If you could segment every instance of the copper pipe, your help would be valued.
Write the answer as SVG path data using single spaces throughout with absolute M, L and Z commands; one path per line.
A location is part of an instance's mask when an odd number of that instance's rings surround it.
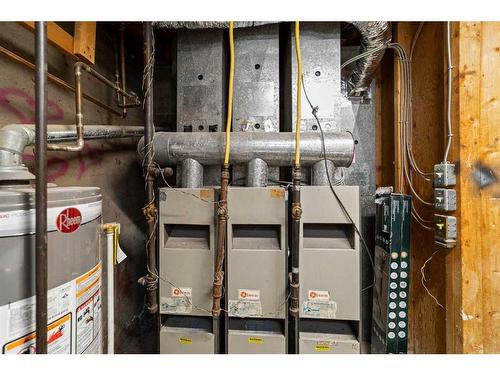
M 109 87 L 113 88 L 116 91 L 127 98 L 134 99 L 136 103 L 140 103 L 138 97 L 134 94 L 129 93 L 123 90 L 117 85 L 105 77 L 88 65 L 80 61 L 79 61 L 74 64 L 75 82 L 75 118 L 77 137 L 76 144 L 52 144 L 48 145 L 48 150 L 61 151 L 66 151 L 77 152 L 82 150 L 84 145 L 84 140 L 82 95 L 82 85 L 81 80 L 82 72 L 84 71 L 91 75 L 95 78 Z
M 115 79 L 116 84 L 121 87 L 122 91 L 126 91 L 126 74 L 125 51 L 125 24 L 122 22 L 120 26 L 119 33 L 119 42 L 117 43 L 115 44 Z M 127 115 L 127 108 L 139 107 L 142 104 L 138 101 L 134 101 L 131 103 L 127 102 L 127 98 L 118 92 L 117 93 L 116 98 L 117 102 L 117 106 L 122 109 L 122 116 L 124 119 Z M 116 46 L 116 44 L 119 44 L 119 46 Z
M 120 68 L 121 88 L 126 91 L 126 80 L 125 57 L 125 44 L 124 29 L 125 31 L 124 23 L 121 23 L 120 28 L 120 41 L 119 45 L 120 59 Z M 126 98 L 120 95 L 121 99 L 121 106 L 118 101 L 118 104 L 122 109 L 124 117 L 127 113 L 126 104 Z
M 220 304 L 222 296 L 224 273 L 223 269 L 225 256 L 227 225 L 228 216 L 227 205 L 227 196 L 229 180 L 229 169 L 227 165 L 224 165 L 221 172 L 221 184 L 220 197 L 217 214 L 218 214 L 217 239 L 216 243 L 217 247 L 216 258 L 214 270 L 213 293 L 213 300 L 212 313 L 213 317 L 219 317 L 221 309 Z
M 32 70 L 35 70 L 35 65 L 29 61 L 25 59 L 11 51 L 1 46 L 0 47 L 0 53 L 11 60 Z M 102 102 L 90 95 L 82 93 L 82 97 L 87 100 L 109 112 L 115 114 L 113 115 L 122 116 L 122 112 L 116 110 L 110 106 Z M 47 79 L 53 83 L 57 84 L 61 87 L 74 93 L 76 89 L 68 83 L 62 79 L 50 73 L 47 73 Z

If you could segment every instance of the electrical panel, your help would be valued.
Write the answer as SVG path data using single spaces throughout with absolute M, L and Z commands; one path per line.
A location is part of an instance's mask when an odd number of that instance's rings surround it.
M 286 273 L 287 265 L 287 242 L 286 231 L 287 215 L 285 190 L 280 187 L 249 188 L 245 187 L 229 187 L 228 192 L 227 269 L 226 277 L 227 333 L 227 353 L 286 353 L 287 287 Z
M 300 279 L 299 350 L 307 352 L 322 353 L 343 353 L 345 349 L 339 350 L 346 345 L 350 348 L 348 352 L 359 352 L 360 348 L 358 336 L 360 332 L 361 303 L 360 272 L 360 243 L 353 224 L 344 213 L 343 209 L 333 194 L 329 186 L 303 186 L 301 192 L 302 212 L 299 269 Z M 335 192 L 357 227 L 359 228 L 359 186 L 335 186 Z M 327 350 L 324 346 L 328 340 L 331 350 Z M 353 346 L 354 341 L 358 344 Z
M 159 241 L 159 290 L 161 326 L 160 335 L 160 353 L 217 353 L 218 338 L 216 322 L 211 316 L 215 239 L 215 217 L 214 202 L 217 198 L 217 191 L 211 188 L 197 189 L 173 189 L 166 188 L 160 189 Z
M 411 206 L 411 196 L 399 194 L 382 194 L 376 198 L 376 225 L 375 270 L 373 292 L 372 338 L 371 349 L 372 353 L 398 353 L 403 354 L 407 352 L 408 318 L 410 258 Z

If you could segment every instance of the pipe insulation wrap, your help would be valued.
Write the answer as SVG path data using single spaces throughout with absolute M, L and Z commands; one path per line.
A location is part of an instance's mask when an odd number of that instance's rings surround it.
M 358 96 L 368 90 L 374 74 L 384 55 L 386 48 L 382 48 L 360 59 L 356 62 L 347 82 L 347 88 L 350 96 Z M 360 32 L 362 40 L 361 43 L 360 54 L 376 49 L 385 45 L 386 46 L 391 42 L 392 36 L 391 26 L 390 22 L 360 22 L 354 21 L 350 23 Z
M 221 165 L 224 156 L 225 134 L 219 132 L 208 133 L 156 132 L 153 142 L 155 152 L 154 161 L 162 166 L 175 165 L 182 163 L 186 159 L 193 159 L 204 165 Z M 294 160 L 295 146 L 295 133 L 267 133 L 245 132 L 232 132 L 231 137 L 231 158 L 232 164 L 247 164 L 252 160 L 258 158 L 266 162 L 268 166 L 291 166 Z M 325 133 L 325 139 L 326 157 L 338 167 L 350 167 L 354 154 L 354 140 L 351 132 L 339 132 L 337 133 Z M 323 159 L 322 141 L 320 132 L 302 133 L 300 142 L 301 156 L 301 165 L 311 165 Z M 144 137 L 138 143 L 138 155 L 141 162 L 144 156 Z

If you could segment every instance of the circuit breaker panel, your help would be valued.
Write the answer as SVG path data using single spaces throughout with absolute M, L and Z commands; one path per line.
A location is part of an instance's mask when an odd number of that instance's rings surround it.
M 360 353 L 359 336 L 360 332 L 360 250 L 359 239 L 354 227 L 345 214 L 341 206 L 333 194 L 329 186 L 303 186 L 301 190 L 302 210 L 299 270 L 300 277 L 299 353 Z M 359 227 L 359 188 L 355 186 L 335 186 L 336 193 L 355 224 Z
M 227 300 L 227 353 L 267 353 L 286 354 L 287 289 L 286 276 L 287 262 L 286 219 L 287 215 L 286 192 L 282 187 L 230 187 L 228 193 L 228 210 L 229 214 L 227 238 L 227 276 L 226 280 Z
M 212 188 L 194 189 L 160 189 L 159 245 L 160 273 L 159 287 L 161 327 L 160 334 L 160 353 L 171 354 L 189 353 L 194 354 L 203 354 L 218 353 L 218 328 L 211 314 L 215 239 L 215 224 L 214 203 L 218 191 Z

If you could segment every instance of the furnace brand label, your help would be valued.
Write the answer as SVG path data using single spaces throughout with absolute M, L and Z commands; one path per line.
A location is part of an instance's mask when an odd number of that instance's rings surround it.
M 330 299 L 330 293 L 329 291 L 313 290 L 309 290 L 308 293 L 308 299 L 311 301 L 329 301 Z
M 178 298 L 192 298 L 192 288 L 188 287 L 172 287 L 171 290 L 171 297 Z
M 243 289 L 239 289 L 238 292 L 238 298 L 239 300 L 252 301 L 260 301 L 260 290 Z
M 71 233 L 76 231 L 80 227 L 82 220 L 82 214 L 77 208 L 73 207 L 69 207 L 61 211 L 57 217 L 56 222 L 56 227 L 59 232 L 66 233 Z

